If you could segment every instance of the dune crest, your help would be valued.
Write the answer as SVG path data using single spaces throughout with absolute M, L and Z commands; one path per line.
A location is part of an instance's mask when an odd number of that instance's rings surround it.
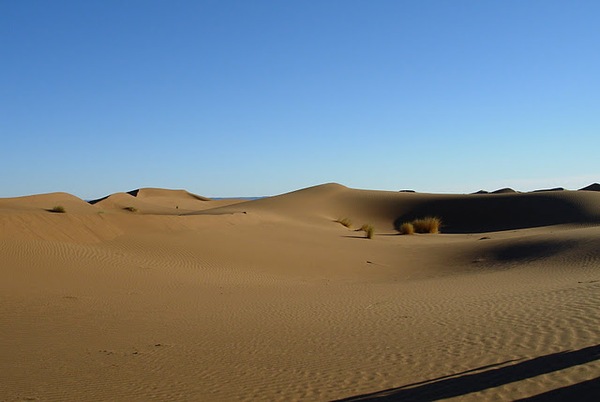
M 212 199 L 194 194 L 182 189 L 172 189 L 150 188 L 141 188 L 127 192 L 131 195 L 140 198 L 167 197 L 179 199 L 190 199 L 204 201 L 209 201 Z

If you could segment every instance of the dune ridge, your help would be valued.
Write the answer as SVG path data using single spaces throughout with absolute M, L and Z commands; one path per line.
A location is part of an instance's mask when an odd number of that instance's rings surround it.
M 350 189 L 338 184 L 325 184 L 282 195 L 249 202 L 228 207 L 199 212 L 203 214 L 252 211 L 266 211 L 287 216 L 296 216 L 310 220 L 316 217 L 333 219 L 348 217 L 354 221 L 371 222 L 387 230 L 397 228 L 401 223 L 425 216 L 437 216 L 443 221 L 445 233 L 473 233 L 517 229 L 564 224 L 600 224 L 600 197 L 596 194 L 585 194 L 573 191 L 520 193 L 502 192 L 491 194 L 450 195 L 394 192 Z

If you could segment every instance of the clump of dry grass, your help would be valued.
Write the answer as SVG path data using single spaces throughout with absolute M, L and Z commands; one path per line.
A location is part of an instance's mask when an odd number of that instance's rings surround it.
M 409 222 L 406 222 L 402 224 L 399 229 L 399 232 L 404 235 L 411 235 L 415 233 L 415 229 L 413 224 Z
M 137 212 L 137 208 L 136 208 L 132 206 L 127 206 L 129 207 L 125 207 L 122 209 L 132 212 Z
M 58 213 L 65 213 L 66 211 L 64 207 L 60 205 L 58 205 L 48 210 L 49 212 Z
M 439 232 L 441 226 L 441 222 L 440 218 L 434 217 L 424 217 L 426 218 L 418 219 L 414 220 L 412 223 L 417 233 L 429 233 L 434 234 Z
M 370 224 L 364 224 L 356 231 L 364 231 L 365 233 L 365 237 L 371 240 L 374 234 L 374 226 Z
M 437 217 L 433 217 L 429 216 L 424 218 L 416 219 L 409 223 L 414 227 L 414 231 L 417 233 L 427 233 L 434 234 L 439 233 L 442 224 L 441 219 Z
M 442 224 L 441 218 L 428 216 L 424 218 L 415 219 L 409 222 L 403 222 L 397 230 L 402 234 L 427 233 L 435 234 L 440 232 Z
M 337 219 L 335 222 L 339 223 L 344 226 L 348 228 L 351 228 L 352 226 L 352 221 L 348 218 L 344 218 L 340 219 Z

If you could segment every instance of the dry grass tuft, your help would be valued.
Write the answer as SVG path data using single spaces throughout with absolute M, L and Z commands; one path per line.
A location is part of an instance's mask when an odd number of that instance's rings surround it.
M 337 219 L 335 222 L 339 223 L 344 226 L 348 228 L 351 228 L 352 226 L 352 221 L 348 218 L 344 218 L 340 219 Z
M 413 224 L 409 222 L 406 222 L 401 225 L 399 230 L 401 234 L 406 235 L 411 235 L 415 233 L 415 229 Z
M 416 219 L 411 222 L 413 226 L 416 233 L 429 233 L 434 234 L 439 233 L 442 223 L 440 218 L 436 217 L 424 217 L 426 218 Z
M 356 231 L 364 231 L 365 233 L 365 237 L 371 240 L 374 234 L 374 226 L 370 224 L 364 224 Z
M 129 207 L 125 207 L 122 209 L 132 212 L 137 212 L 137 208 L 136 208 L 132 206 L 127 206 Z
M 58 213 L 65 213 L 66 211 L 64 207 L 60 205 L 58 205 L 48 210 L 49 212 Z

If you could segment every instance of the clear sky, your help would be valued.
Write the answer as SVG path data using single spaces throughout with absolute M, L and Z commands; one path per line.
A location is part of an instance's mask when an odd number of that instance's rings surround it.
M 351 187 L 387 190 L 411 189 L 427 192 L 470 192 L 509 186 L 521 191 L 558 186 L 575 189 L 600 180 L 600 1 L 504 0 L 274 1 L 31 0 L 0 0 L 0 198 L 63 190 L 86 199 L 142 187 L 184 188 L 205 196 L 245 196 L 272 195 L 327 182 L 337 182 Z

